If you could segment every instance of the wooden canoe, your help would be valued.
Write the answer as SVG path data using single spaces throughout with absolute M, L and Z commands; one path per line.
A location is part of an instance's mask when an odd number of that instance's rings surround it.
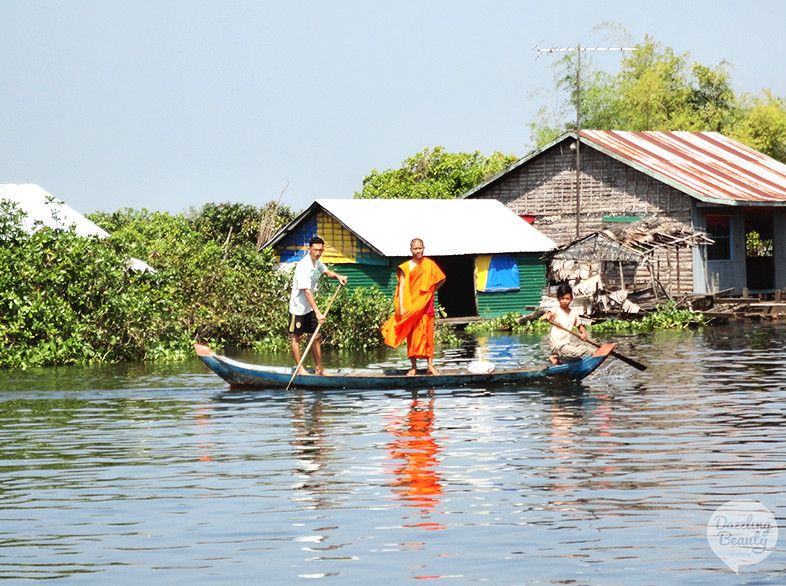
M 406 376 L 406 370 L 390 370 L 378 371 L 355 369 L 338 369 L 330 371 L 328 375 L 299 375 L 291 378 L 295 368 L 257 365 L 240 362 L 214 353 L 206 345 L 194 344 L 198 356 L 210 369 L 234 388 L 278 389 L 287 387 L 291 380 L 290 388 L 331 390 L 336 389 L 419 389 L 475 387 L 533 382 L 539 379 L 577 381 L 583 379 L 599 367 L 613 350 L 614 344 L 606 344 L 597 349 L 594 354 L 574 363 L 540 367 L 499 370 L 491 373 L 475 374 L 459 369 L 445 369 L 437 376 L 419 373 L 413 376 Z

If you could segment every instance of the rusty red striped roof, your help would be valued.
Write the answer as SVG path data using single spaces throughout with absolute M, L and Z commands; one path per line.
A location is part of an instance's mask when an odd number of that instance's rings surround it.
M 786 166 L 772 158 L 718 133 L 677 131 L 673 132 L 647 131 L 640 132 L 581 130 L 582 142 L 611 156 L 702 201 L 729 205 L 772 204 L 786 204 Z

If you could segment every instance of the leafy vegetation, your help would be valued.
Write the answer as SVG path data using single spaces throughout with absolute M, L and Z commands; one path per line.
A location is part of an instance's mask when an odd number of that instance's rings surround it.
M 343 289 L 336 296 L 326 318 L 325 324 L 320 330 L 323 346 L 348 351 L 358 351 L 380 346 L 383 342 L 381 334 L 380 326 L 393 312 L 392 300 L 375 286 L 371 288 L 357 288 L 351 291 Z M 286 305 L 282 305 L 281 313 L 283 321 L 282 335 L 271 334 L 255 343 L 254 347 L 258 350 L 279 351 L 288 351 L 290 347 L 286 332 L 287 320 Z M 337 286 L 335 281 L 327 281 L 323 276 L 323 282 L 320 286 L 316 298 L 318 305 L 325 309 Z
M 535 319 L 519 323 L 518 320 L 522 315 L 513 311 L 499 317 L 485 320 L 478 323 L 471 323 L 466 326 L 465 333 L 484 333 L 498 331 L 509 331 L 515 333 L 547 333 L 550 326 L 544 320 Z
M 362 190 L 353 194 L 356 199 L 379 198 L 440 199 L 450 199 L 455 198 L 517 161 L 517 157 L 496 152 L 487 157 L 476 151 L 472 153 L 449 153 L 443 147 L 439 146 L 432 149 L 427 148 L 404 161 L 399 169 L 391 169 L 381 172 L 374 169 L 364 178 Z
M 764 257 L 773 256 L 773 251 L 774 243 L 772 238 L 763 238 L 759 232 L 753 230 L 746 233 L 746 257 Z
M 588 325 L 586 330 L 594 332 L 611 332 L 650 331 L 666 329 L 682 329 L 690 327 L 702 326 L 710 324 L 710 319 L 703 315 L 686 309 L 679 309 L 674 302 L 669 302 L 660 306 L 654 311 L 645 315 L 639 319 L 624 320 L 620 319 L 610 319 Z M 548 333 L 550 326 L 545 320 L 535 319 L 519 323 L 520 314 L 512 312 L 496 318 L 484 321 L 477 324 L 469 324 L 466 328 L 466 333 L 476 333 L 498 331 L 510 331 L 514 333 Z
M 206 212 L 190 220 L 181 215 L 172 216 L 167 213 L 124 210 L 104 217 L 96 213 L 90 217 L 112 234 L 111 240 L 118 248 L 155 266 L 158 278 L 171 286 L 170 300 L 177 313 L 178 322 L 188 337 L 195 340 L 249 346 L 273 332 L 283 336 L 286 330 L 286 316 L 269 308 L 285 308 L 289 293 L 289 283 L 286 275 L 277 270 L 270 251 L 256 252 L 254 231 L 248 228 L 243 219 L 248 207 L 240 204 L 210 205 L 204 207 Z M 230 228 L 235 228 L 236 238 L 226 238 Z
M 0 317 L 0 366 L 9 367 L 113 361 L 158 358 L 184 347 L 189 339 L 171 318 L 173 306 L 170 285 L 152 274 L 124 272 L 125 258 L 109 241 L 79 237 L 72 231 L 59 231 L 39 226 L 29 237 L 20 226 L 21 212 L 4 202 L 1 210 L 5 220 L 0 251 Z
M 226 239 L 223 229 L 238 209 L 229 204 L 223 208 L 226 214 L 211 212 L 191 220 L 183 216 L 126 209 L 110 214 L 93 214 L 92 219 L 113 235 L 108 239 L 78 237 L 73 230 L 55 230 L 37 224 L 29 235 L 23 226 L 24 214 L 11 204 L 3 201 L 0 210 L 0 327 L 0 367 L 20 368 L 49 365 L 175 359 L 190 355 L 192 340 L 247 345 L 271 335 L 285 336 L 289 277 L 276 270 L 270 252 L 258 253 L 240 229 L 236 240 Z M 126 264 L 133 257 L 143 260 L 155 267 L 155 273 L 125 270 Z
M 654 311 L 637 320 L 631 320 L 611 319 L 591 325 L 588 329 L 594 332 L 637 331 L 648 331 L 668 329 L 684 329 L 690 327 L 702 326 L 710 324 L 710 319 L 702 314 L 693 312 L 687 309 L 679 309 L 674 302 L 669 302 L 660 306 Z

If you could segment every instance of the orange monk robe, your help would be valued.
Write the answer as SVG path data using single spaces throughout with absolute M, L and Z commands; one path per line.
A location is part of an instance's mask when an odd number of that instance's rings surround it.
M 436 284 L 445 279 L 445 275 L 436 263 L 425 256 L 419 265 L 415 265 L 410 271 L 410 261 L 403 262 L 398 268 L 403 272 L 405 280 L 404 286 L 403 313 L 400 306 L 401 301 L 397 286 L 394 301 L 396 312 L 381 328 L 385 344 L 397 348 L 406 338 L 409 357 L 423 358 L 434 357 L 434 297 Z

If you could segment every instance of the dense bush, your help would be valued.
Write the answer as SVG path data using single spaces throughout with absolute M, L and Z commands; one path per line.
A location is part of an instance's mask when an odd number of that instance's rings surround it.
M 172 301 L 171 289 L 155 275 L 125 272 L 125 258 L 108 240 L 78 237 L 72 230 L 55 230 L 40 226 L 28 236 L 20 226 L 22 213 L 5 203 L 0 213 L 3 217 L 0 256 L 0 367 L 22 367 L 43 365 L 155 359 L 186 348 L 189 340 L 175 318 L 178 312 Z
M 197 212 L 192 212 L 192 221 L 196 230 L 207 235 L 212 239 L 222 242 L 230 242 L 239 244 L 260 245 L 265 242 L 259 242 L 260 232 L 265 235 L 265 240 L 293 219 L 295 215 L 288 206 L 278 204 L 272 201 L 260 208 L 248 204 L 228 203 L 217 204 L 213 203 L 206 204 Z
M 7 202 L 1 202 L 0 221 L 0 368 L 106 362 L 175 359 L 191 355 L 193 340 L 250 345 L 274 332 L 284 337 L 286 318 L 278 308 L 285 308 L 289 287 L 287 276 L 276 270 L 270 252 L 257 253 L 249 240 L 224 243 L 217 232 L 201 229 L 212 224 L 190 220 L 183 216 L 126 209 L 110 214 L 94 214 L 91 219 L 113 234 L 108 239 L 78 237 L 73 230 L 56 230 L 37 225 L 30 235 L 22 227 L 23 213 Z M 134 256 L 154 266 L 156 273 L 126 271 L 126 262 Z
M 176 285 L 171 290 L 173 305 L 180 309 L 179 320 L 188 336 L 197 341 L 210 341 L 248 346 L 272 334 L 285 335 L 286 317 L 278 308 L 285 308 L 289 293 L 288 277 L 276 269 L 272 253 L 268 250 L 257 253 L 249 235 L 227 243 L 221 230 L 216 228 L 216 221 L 223 227 L 215 206 L 209 205 L 207 219 L 200 216 L 190 220 L 181 215 L 128 211 L 112 214 L 109 222 L 93 216 L 105 229 L 112 231 L 112 241 L 124 250 L 133 252 L 155 267 L 162 280 Z M 238 218 L 231 207 L 223 208 L 230 217 Z
M 351 291 L 343 289 L 339 292 L 329 312 L 323 332 L 323 345 L 344 350 L 364 350 L 382 345 L 383 341 L 380 326 L 393 312 L 392 298 L 384 294 L 375 286 L 371 288 L 358 288 Z M 322 287 L 319 304 L 323 309 L 329 301 L 329 297 L 335 289 L 335 282 L 331 282 L 329 287 Z
M 328 311 L 325 323 L 320 329 L 323 347 L 335 348 L 344 351 L 360 351 L 383 345 L 380 326 L 393 312 L 393 302 L 375 286 L 371 288 L 358 288 L 351 291 L 345 288 L 340 289 Z M 290 343 L 287 331 L 288 301 L 279 304 L 273 310 L 273 324 L 267 335 L 258 339 L 254 346 L 257 351 L 289 351 Z M 315 301 L 324 312 L 336 290 L 337 283 L 323 278 Z M 286 295 L 288 300 L 292 272 L 283 274 L 287 285 Z

